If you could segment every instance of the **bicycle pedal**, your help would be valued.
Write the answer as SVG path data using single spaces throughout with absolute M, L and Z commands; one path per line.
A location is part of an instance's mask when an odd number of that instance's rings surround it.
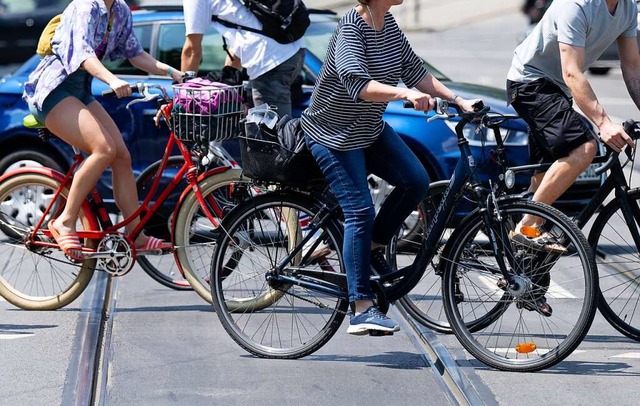
M 390 336 L 394 335 L 394 333 L 393 331 L 385 332 L 387 331 L 373 330 L 369 330 L 369 335 L 374 337 L 385 336 Z

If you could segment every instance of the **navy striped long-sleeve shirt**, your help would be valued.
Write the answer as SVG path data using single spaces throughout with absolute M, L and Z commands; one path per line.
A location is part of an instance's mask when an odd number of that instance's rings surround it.
M 389 12 L 385 16 L 384 28 L 377 32 L 367 24 L 355 8 L 344 15 L 332 37 L 324 64 L 313 93 L 310 107 L 302 113 L 302 129 L 315 141 L 330 148 L 338 150 L 349 150 L 363 148 L 373 144 L 383 129 L 382 115 L 389 102 L 375 102 L 362 100 L 358 96 L 365 85 L 372 80 L 396 87 L 401 80 L 408 88 L 416 86 L 428 73 L 419 57 L 415 54 L 406 38 Z

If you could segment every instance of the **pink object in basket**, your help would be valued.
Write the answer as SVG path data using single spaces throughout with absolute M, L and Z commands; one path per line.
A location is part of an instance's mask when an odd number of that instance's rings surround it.
M 185 83 L 174 85 L 173 89 L 174 93 L 173 99 L 174 107 L 183 112 L 196 114 L 209 115 L 219 113 L 218 109 L 224 104 L 229 103 L 236 105 L 240 104 L 243 100 L 237 86 L 230 86 L 226 84 L 218 82 L 214 82 L 203 78 L 195 78 Z

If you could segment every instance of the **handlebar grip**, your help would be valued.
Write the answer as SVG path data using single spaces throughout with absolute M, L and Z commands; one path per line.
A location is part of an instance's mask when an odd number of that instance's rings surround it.
M 114 90 L 112 89 L 107 89 L 102 92 L 102 96 L 105 97 L 114 97 L 116 94 Z M 140 93 L 140 90 L 138 84 L 130 85 L 132 93 Z
M 473 110 L 474 112 L 478 112 L 484 109 L 485 107 L 485 106 L 482 100 L 478 100 L 477 102 L 472 105 Z
M 626 120 L 623 124 L 623 128 L 626 133 L 634 140 L 636 140 L 640 137 L 640 133 L 639 122 L 629 119 L 630 120 Z
M 404 101 L 403 104 L 403 108 L 414 108 L 414 106 L 412 102 L 410 101 Z

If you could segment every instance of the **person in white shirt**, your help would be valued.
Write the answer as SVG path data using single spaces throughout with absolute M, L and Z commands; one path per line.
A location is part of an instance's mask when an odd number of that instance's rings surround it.
M 183 5 L 186 30 L 186 37 L 182 53 L 181 64 L 181 71 L 197 71 L 202 57 L 202 39 L 211 24 L 225 39 L 230 49 L 226 64 L 237 69 L 246 68 L 252 90 L 252 97 L 255 105 L 266 103 L 277 108 L 278 116 L 291 115 L 291 85 L 301 70 L 304 60 L 304 40 L 301 39 L 288 44 L 282 44 L 267 36 L 246 30 L 231 28 L 217 22 L 211 22 L 213 14 L 224 21 L 260 30 L 262 26 L 258 19 L 238 0 L 183 0 Z

